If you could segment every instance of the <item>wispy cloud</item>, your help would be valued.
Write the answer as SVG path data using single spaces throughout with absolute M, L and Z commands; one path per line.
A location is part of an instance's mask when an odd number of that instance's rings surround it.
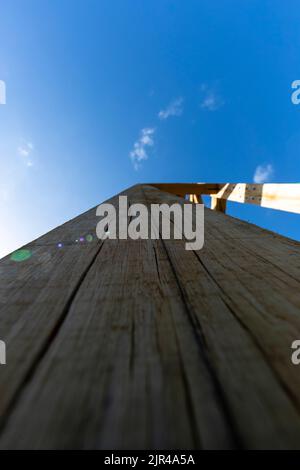
M 34 146 L 32 142 L 27 142 L 25 141 L 18 147 L 17 152 L 18 150 L 18 155 L 22 158 L 25 165 L 29 167 L 32 166 L 33 166 L 33 162 L 31 158 L 30 158 L 34 149 Z
M 139 139 L 134 143 L 133 149 L 129 154 L 135 170 L 138 170 L 141 164 L 141 162 L 148 159 L 147 148 L 153 146 L 154 144 L 153 136 L 155 132 L 155 128 L 143 128 L 140 133 Z
M 253 177 L 253 181 L 258 184 L 261 184 L 269 181 L 271 178 L 274 172 L 273 166 L 270 164 L 266 164 L 268 165 L 259 165 L 257 166 Z
M 200 90 L 201 88 L 202 95 L 201 108 L 210 111 L 215 111 L 222 107 L 225 103 L 224 101 L 218 93 L 212 88 L 205 84 L 202 84 Z
M 183 101 L 184 101 L 182 97 L 177 97 L 179 98 L 174 99 L 165 109 L 161 110 L 158 114 L 159 119 L 164 120 L 172 116 L 179 116 L 182 114 L 183 110 Z
M 6 85 L 4 81 L 2 80 L 0 80 L 0 105 L 5 105 L 6 103 Z

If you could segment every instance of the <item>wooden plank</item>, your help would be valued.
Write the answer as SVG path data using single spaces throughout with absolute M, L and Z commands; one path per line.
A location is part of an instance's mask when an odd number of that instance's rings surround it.
M 191 194 L 189 197 L 190 202 L 198 204 L 203 204 L 203 201 L 200 193 L 199 195 L 197 194 Z
M 300 213 L 300 183 L 284 184 L 270 184 L 266 183 L 262 184 L 240 183 L 151 183 L 150 185 L 163 191 L 182 196 L 189 194 L 208 194 L 212 196 L 211 207 L 214 210 L 225 212 L 226 206 L 226 200 L 230 201 L 258 205 L 262 207 L 274 209 L 296 213 Z
M 207 183 L 150 183 L 145 185 L 149 185 L 166 192 L 169 192 L 175 195 L 184 197 L 185 195 L 192 194 L 206 194 L 208 195 L 216 193 L 223 187 L 223 184 Z
M 239 321 L 249 330 L 275 372 L 279 380 L 292 398 L 298 409 L 300 409 L 299 389 L 300 379 L 297 369 L 291 362 L 291 345 L 294 340 L 300 337 L 300 282 L 287 273 L 260 257 L 260 251 L 248 251 L 244 245 L 240 246 L 236 241 L 229 241 L 211 240 L 198 255 L 209 271 L 221 290 L 223 299 L 234 312 Z
M 221 212 L 225 213 L 226 211 L 226 200 L 224 199 L 218 199 L 217 197 L 211 196 L 211 208 L 212 210 Z
M 189 320 L 183 300 L 168 259 L 160 241 L 123 241 L 105 240 L 103 247 L 77 292 L 66 318 L 34 375 L 26 385 L 20 398 L 12 412 L 0 440 L 1 448 L 211 448 L 226 448 L 234 446 L 234 439 L 213 378 Z M 141 192 L 130 200 L 142 200 Z M 26 434 L 23 426 L 26 421 Z
M 245 326 L 252 333 L 277 374 L 280 380 L 300 409 L 300 403 L 298 391 L 300 385 L 298 371 L 290 361 L 290 346 L 293 340 L 300 336 L 300 267 L 299 263 L 300 255 L 300 243 L 275 234 L 230 217 L 218 216 L 217 225 L 214 216 L 207 210 L 205 219 L 206 233 L 206 242 L 203 249 L 197 255 L 205 265 L 222 290 L 222 295 Z M 252 232 L 250 237 L 241 236 L 237 238 L 237 228 L 244 227 Z M 253 236 L 254 231 L 262 236 Z M 225 236 L 219 237 L 220 232 Z M 266 338 L 266 331 L 270 332 Z
M 268 282 L 263 282 L 268 266 L 257 255 L 251 264 L 253 280 L 250 287 L 251 293 L 249 297 L 249 278 L 246 264 L 244 268 L 244 275 L 237 266 L 236 250 L 237 240 L 229 246 L 218 239 L 215 244 L 210 237 L 205 243 L 204 249 L 197 254 L 198 259 L 190 252 L 185 251 L 182 243 L 173 240 L 164 242 L 168 251 L 175 272 L 183 291 L 190 311 L 198 322 L 204 335 L 212 362 L 228 400 L 240 433 L 251 448 L 288 447 L 299 447 L 299 414 L 300 404 L 296 397 L 299 389 L 299 378 L 296 367 L 291 364 L 290 357 L 291 338 L 299 338 L 299 321 L 295 317 L 299 311 L 299 284 L 295 286 L 295 281 L 285 274 L 284 282 L 279 283 L 273 280 L 272 273 L 268 276 Z M 149 188 L 146 191 L 150 202 L 159 202 L 161 195 Z M 277 292 L 283 289 L 272 301 L 272 289 Z M 261 428 L 257 427 L 257 416 L 260 416 Z M 210 231 L 206 220 L 206 233 Z M 244 408 L 240 401 L 248 405 Z M 244 258 L 239 254 L 241 263 Z
M 231 184 L 227 183 L 220 191 L 213 195 L 213 199 L 226 200 L 243 203 L 258 205 L 262 207 L 285 211 L 296 213 L 300 214 L 300 184 L 251 184 L 243 183 Z
M 0 448 L 225 448 L 239 446 L 249 448 L 299 448 L 300 428 L 297 368 L 290 363 L 290 340 L 300 335 L 299 314 L 299 244 L 247 223 L 207 209 L 205 213 L 205 246 L 199 253 L 186 251 L 182 240 L 107 241 L 80 245 L 74 243 L 74 237 L 96 230 L 95 209 L 29 245 L 33 255 L 27 262 L 15 264 L 7 257 L 0 265 L 3 276 L 0 294 L 0 337 L 8 343 L 8 362 L 0 370 Z M 145 201 L 150 202 L 189 203 L 181 198 L 153 188 L 136 186 L 128 192 L 131 202 Z M 58 239 L 64 241 L 64 251 L 57 250 Z
M 0 338 L 6 342 L 8 359 L 5 367 L 1 367 L 0 382 L 0 430 L 5 424 L 8 415 L 24 385 L 34 371 L 36 366 L 47 349 L 65 317 L 79 286 L 102 246 L 102 241 L 95 238 L 95 229 L 97 221 L 95 209 L 84 214 L 82 218 L 78 217 L 52 231 L 35 241 L 23 247 L 31 253 L 30 258 L 22 262 L 14 262 L 9 255 L 0 261 L 1 284 L 0 289 Z M 93 233 L 94 237 L 92 242 L 75 242 L 80 237 Z M 61 249 L 56 245 L 60 242 L 64 242 Z M 118 196 L 109 200 L 112 204 Z

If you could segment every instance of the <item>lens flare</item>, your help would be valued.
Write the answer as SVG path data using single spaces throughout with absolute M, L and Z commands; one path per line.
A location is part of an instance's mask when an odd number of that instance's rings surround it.
M 22 249 L 18 250 L 13 253 L 12 254 L 10 258 L 12 261 L 19 262 L 25 261 L 31 257 L 32 255 L 31 251 L 27 249 Z
M 90 243 L 91 242 L 93 241 L 93 236 L 90 234 L 89 233 L 86 237 L 86 241 Z

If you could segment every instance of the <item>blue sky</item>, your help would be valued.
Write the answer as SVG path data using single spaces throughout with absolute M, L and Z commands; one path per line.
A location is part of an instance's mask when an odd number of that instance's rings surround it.
M 258 165 L 267 168 L 265 179 L 271 182 L 299 182 L 300 108 L 291 102 L 291 83 L 300 77 L 300 9 L 297 1 L 255 0 L 247 1 L 161 0 L 0 0 L 0 79 L 6 82 L 6 105 L 0 105 L 0 257 L 125 188 L 139 182 L 157 181 L 252 182 Z M 291 214 L 231 203 L 229 213 L 299 240 L 299 216 Z

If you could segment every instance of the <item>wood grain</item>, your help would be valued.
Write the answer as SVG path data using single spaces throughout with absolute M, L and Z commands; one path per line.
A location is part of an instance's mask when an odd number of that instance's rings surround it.
M 30 448 L 39 449 L 155 449 L 300 448 L 300 424 L 299 375 L 297 367 L 290 364 L 291 341 L 300 337 L 300 247 L 298 243 L 220 213 L 205 209 L 205 245 L 199 252 L 185 251 L 185 240 L 111 240 L 76 243 L 74 239 L 89 233 L 95 235 L 96 211 L 92 209 L 27 246 L 33 253 L 29 260 L 17 264 L 7 257 L 0 262 L 0 338 L 7 342 L 7 365 L 0 367 L 0 448 L 5 449 Z M 138 185 L 125 192 L 131 202 L 189 204 L 185 200 L 148 185 Z M 63 249 L 56 248 L 59 241 L 64 243 Z M 117 207 L 117 196 L 110 201 Z

